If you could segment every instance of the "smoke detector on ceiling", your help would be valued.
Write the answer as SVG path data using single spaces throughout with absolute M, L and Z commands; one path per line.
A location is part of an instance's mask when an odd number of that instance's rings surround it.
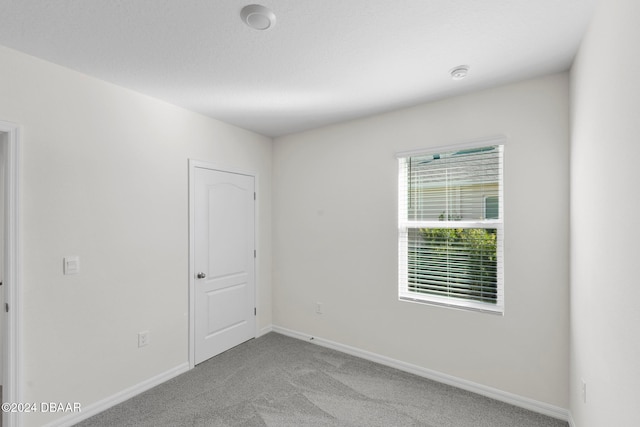
M 461 65 L 454 68 L 450 71 L 450 74 L 453 80 L 461 80 L 468 76 L 469 68 L 471 68 L 467 65 Z
M 250 27 L 257 30 L 266 30 L 275 25 L 276 17 L 272 11 L 264 6 L 256 4 L 248 5 L 242 8 L 241 15 L 243 22 Z

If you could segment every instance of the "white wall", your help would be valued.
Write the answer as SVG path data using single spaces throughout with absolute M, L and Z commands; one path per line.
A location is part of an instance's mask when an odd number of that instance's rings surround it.
M 344 344 L 560 407 L 568 408 L 568 198 L 569 80 L 564 73 L 444 100 L 412 108 L 276 139 L 274 143 L 273 186 L 274 232 L 273 317 L 275 325 Z M 397 162 L 394 154 L 399 151 L 445 145 L 499 134 L 509 137 L 505 152 L 505 266 L 506 311 L 504 317 L 397 301 Z M 315 314 L 316 302 L 323 303 L 324 315 Z
M 271 140 L 267 138 L 4 48 L 0 48 L 0 119 L 22 125 L 22 186 L 24 391 L 24 402 L 80 402 L 85 407 L 188 361 L 188 158 L 213 162 L 225 167 L 258 172 L 258 213 L 258 328 L 271 325 L 271 256 Z M 67 255 L 80 255 L 81 272 L 75 276 L 62 275 L 62 258 Z M 34 413 L 25 417 L 26 426 L 40 425 L 56 417 Z M 137 332 L 149 329 L 152 344 L 139 350 L 137 346 Z
M 636 76 L 640 63 L 640 3 L 636 0 L 607 0 L 601 2 L 572 69 L 571 215 L 571 370 L 570 390 L 571 410 L 577 427 L 624 426 L 640 426 L 640 394 L 637 387 L 640 382 L 640 311 L 638 304 L 640 293 L 638 269 L 640 232 L 636 226 L 640 202 L 638 186 L 640 182 L 640 83 Z M 581 380 L 587 382 L 587 402 L 583 402 L 581 391 Z

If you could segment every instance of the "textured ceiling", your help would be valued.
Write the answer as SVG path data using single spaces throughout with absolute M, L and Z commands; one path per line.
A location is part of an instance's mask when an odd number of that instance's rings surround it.
M 568 69 L 593 11 L 595 0 L 267 0 L 259 2 L 275 11 L 277 24 L 264 32 L 247 27 L 240 18 L 240 10 L 252 0 L 0 0 L 0 44 L 268 136 L 277 136 L 394 109 L 486 87 Z M 468 78 L 453 82 L 448 72 L 461 63 L 471 66 Z

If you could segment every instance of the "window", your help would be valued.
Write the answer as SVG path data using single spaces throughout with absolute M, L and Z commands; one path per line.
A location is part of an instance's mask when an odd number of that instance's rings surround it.
M 484 219 L 499 219 L 499 196 L 485 196 L 485 203 L 484 207 L 485 211 Z
M 494 140 L 482 145 L 424 153 L 399 154 L 399 299 L 484 311 L 502 313 L 504 308 L 503 279 L 503 191 L 502 177 L 503 149 L 502 140 Z

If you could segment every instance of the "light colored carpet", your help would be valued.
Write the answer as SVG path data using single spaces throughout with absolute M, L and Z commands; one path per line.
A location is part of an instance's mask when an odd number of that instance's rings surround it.
M 194 369 L 83 422 L 79 426 L 275 426 L 279 427 L 322 426 L 385 426 L 473 427 L 567 427 L 567 423 L 436 382 L 273 332 L 234 348 L 199 365 Z

